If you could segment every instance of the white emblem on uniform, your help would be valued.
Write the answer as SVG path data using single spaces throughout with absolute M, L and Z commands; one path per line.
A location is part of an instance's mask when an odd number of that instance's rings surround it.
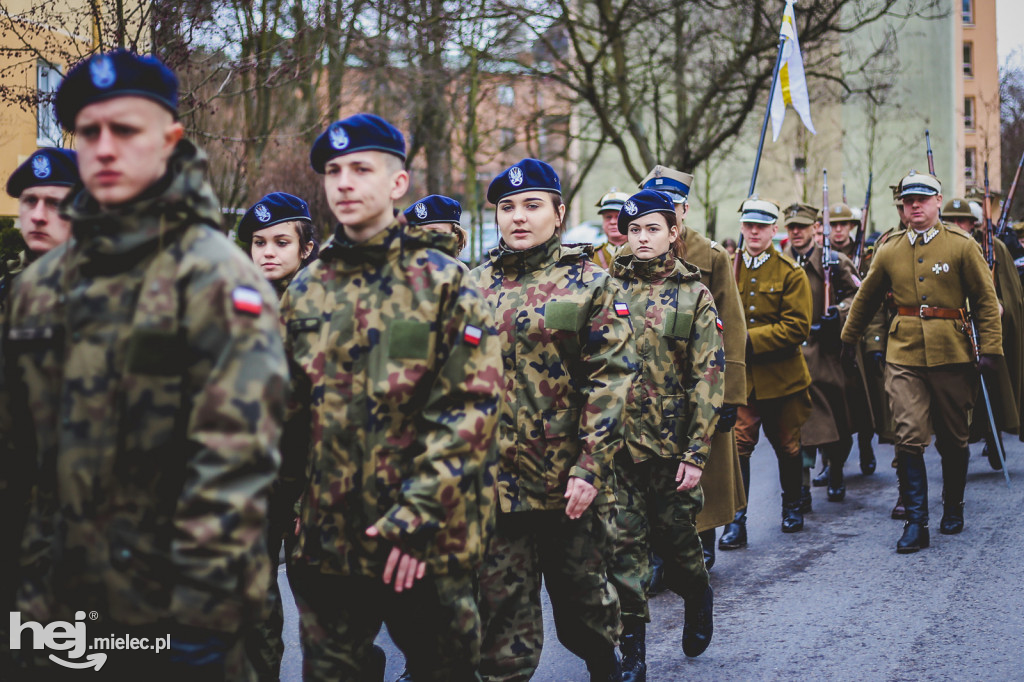
M 957 209 L 959 209 L 961 205 L 961 204 L 960 200 L 956 199 L 954 199 L 952 203 L 953 207 Z
M 426 207 L 422 202 L 416 204 L 414 208 L 415 213 L 418 218 L 422 220 L 426 218 L 428 212 Z
M 638 214 L 638 208 L 636 204 L 632 200 L 628 200 L 623 207 L 627 214 L 632 216 Z
M 50 160 L 44 155 L 37 155 L 32 160 L 32 166 L 34 177 L 41 179 L 49 177 L 51 173 L 51 167 Z
M 90 61 L 89 68 L 91 78 L 94 85 L 98 88 L 104 89 L 113 85 L 116 79 L 116 73 L 113 61 L 109 55 L 101 54 Z
M 523 170 L 516 166 L 513 166 L 509 172 L 509 180 L 512 185 L 518 187 L 523 183 L 524 177 Z
M 933 273 L 938 274 L 942 272 L 942 268 L 941 264 L 935 263 L 937 264 L 934 264 L 932 269 Z
M 950 268 L 948 263 L 943 263 L 942 266 L 942 270 L 944 273 L 948 273 Z
M 271 218 L 271 212 L 262 204 L 258 204 L 254 210 L 254 215 L 259 221 L 264 223 L 268 222 Z
M 343 150 L 349 145 L 349 137 L 340 123 L 336 123 L 330 127 L 328 132 L 331 145 L 335 150 Z

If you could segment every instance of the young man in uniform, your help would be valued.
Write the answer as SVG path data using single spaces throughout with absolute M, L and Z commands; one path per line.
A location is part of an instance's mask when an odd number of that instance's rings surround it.
M 500 350 L 484 300 L 466 285 L 466 272 L 456 261 L 405 229 L 395 220 L 394 204 L 408 190 L 404 136 L 389 123 L 373 114 L 359 114 L 331 124 L 312 146 L 311 166 L 324 177 L 325 193 L 339 225 L 317 261 L 299 273 L 281 301 L 293 386 L 282 449 L 285 461 L 275 507 L 286 514 L 301 495 L 297 543 L 290 560 L 289 577 L 300 613 L 305 680 L 380 679 L 371 651 L 382 621 L 405 656 L 413 680 L 476 680 L 479 664 L 481 631 L 473 581 L 485 544 L 484 530 L 494 497 L 493 448 L 500 384 Z
M 162 656 L 144 650 L 111 652 L 103 673 L 118 679 L 250 679 L 241 636 L 247 623 L 260 617 L 271 572 L 264 536 L 268 493 L 279 466 L 278 446 L 287 372 L 278 326 L 276 297 L 250 259 L 220 233 L 220 208 L 205 177 L 205 156 L 185 138 L 177 116 L 177 79 L 160 61 L 121 50 L 94 55 L 71 70 L 56 93 L 56 118 L 75 136 L 82 187 L 60 205 L 75 238 L 44 255 L 20 277 L 11 293 L 3 343 L 19 457 L 18 484 L 32 493 L 21 545 L 17 607 L 26 621 L 80 621 L 80 614 L 97 614 L 89 633 L 152 638 L 170 635 L 170 652 Z M 27 647 L 28 634 L 22 633 L 21 656 L 31 678 L 61 671 Z
M 680 237 L 685 247 L 685 260 L 701 269 L 701 283 L 710 290 L 722 323 L 725 352 L 725 394 L 710 452 L 701 480 L 705 503 L 697 518 L 697 527 L 701 540 L 707 567 L 711 568 L 715 560 L 715 536 L 717 527 L 730 524 L 723 536 L 723 550 L 740 546 L 739 532 L 746 529 L 742 526 L 746 504 L 744 479 L 749 479 L 749 470 L 741 469 L 742 461 L 738 456 L 733 428 L 736 420 L 737 406 L 746 403 L 745 350 L 746 328 L 730 257 L 724 247 L 687 227 L 684 221 L 688 211 L 688 194 L 693 182 L 693 175 L 657 164 L 640 183 L 640 189 L 652 189 L 664 192 L 672 198 L 680 228 Z
M 906 525 L 897 545 L 897 553 L 912 553 L 929 546 L 927 482 L 923 455 L 934 431 L 943 471 L 943 514 L 939 531 L 948 535 L 963 531 L 963 505 L 968 459 L 968 413 L 974 404 L 978 371 L 987 372 L 996 366 L 996 357 L 1002 355 L 1000 318 L 994 287 L 979 246 L 959 229 L 945 227 L 939 220 L 941 185 L 933 175 L 912 171 L 899 183 L 907 229 L 894 233 L 876 253 L 873 264 L 854 301 L 842 334 L 844 360 L 853 362 L 854 345 L 890 290 L 897 315 L 888 339 L 884 380 L 897 427 L 896 455 L 902 498 L 906 511 Z M 968 323 L 976 325 L 980 360 L 976 367 Z
M 628 194 L 612 188 L 609 192 L 602 196 L 596 205 L 602 220 L 602 229 L 606 239 L 605 243 L 594 249 L 593 261 L 609 272 L 614 260 L 621 246 L 626 243 L 626 237 L 619 232 L 617 225 L 619 213 L 625 201 L 629 198 Z
M 804 521 L 801 509 L 802 459 L 800 452 L 800 431 L 810 412 L 811 404 L 808 389 L 812 381 L 800 347 L 810 334 L 812 311 L 811 293 L 807 276 L 798 264 L 773 248 L 772 239 L 778 229 L 779 208 L 776 203 L 753 196 L 742 204 L 741 227 L 744 244 L 740 259 L 738 282 L 747 322 L 746 358 L 748 395 L 746 405 L 740 407 L 736 427 L 739 453 L 747 468 L 762 427 L 776 454 L 782 491 L 782 531 L 788 533 L 803 530 Z

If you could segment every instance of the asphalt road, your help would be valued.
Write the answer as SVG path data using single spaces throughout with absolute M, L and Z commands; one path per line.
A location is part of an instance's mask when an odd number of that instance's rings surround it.
M 785 535 L 780 532 L 781 496 L 774 456 L 764 441 L 753 456 L 748 548 L 720 553 L 710 576 L 715 592 L 715 636 L 709 649 L 697 659 L 686 659 L 680 648 L 684 605 L 673 593 L 652 598 L 652 622 L 648 628 L 649 681 L 701 680 L 844 680 L 873 681 L 1024 680 L 1024 545 L 1019 536 L 1024 498 L 1024 444 L 1008 434 L 1006 440 L 1012 487 L 980 455 L 981 444 L 973 445 L 966 493 L 965 530 L 958 536 L 943 536 L 937 531 L 941 510 L 941 479 L 938 455 L 932 447 L 927 451 L 932 535 L 930 548 L 913 555 L 897 555 L 894 548 L 903 524 L 888 517 L 896 496 L 896 471 L 890 467 L 892 446 L 875 447 L 880 466 L 873 476 L 861 476 L 855 452 L 846 466 L 848 494 L 844 503 L 827 503 L 824 488 L 814 488 L 814 512 L 807 515 L 804 532 Z M 546 647 L 535 680 L 543 682 L 587 681 L 584 665 L 558 644 L 548 606 L 545 602 Z M 286 597 L 286 653 L 281 680 L 301 680 L 296 615 L 281 567 L 281 585 Z M 395 680 L 402 668 L 402 657 L 383 633 L 378 641 L 388 651 L 387 681 Z

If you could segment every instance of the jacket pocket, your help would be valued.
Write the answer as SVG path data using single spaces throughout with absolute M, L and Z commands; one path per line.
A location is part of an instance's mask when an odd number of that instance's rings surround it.
M 558 410 L 550 410 L 541 413 L 540 418 L 543 437 L 543 472 L 546 493 L 563 492 L 567 483 L 569 470 L 574 466 L 579 454 L 579 431 L 580 411 L 577 407 Z
M 556 331 L 577 332 L 580 327 L 581 306 L 575 302 L 565 301 L 553 301 L 545 304 L 544 311 L 544 324 L 547 329 Z

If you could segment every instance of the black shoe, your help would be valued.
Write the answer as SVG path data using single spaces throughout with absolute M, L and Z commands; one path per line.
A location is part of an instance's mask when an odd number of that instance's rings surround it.
M 1003 466 L 998 454 L 996 447 L 990 447 L 987 441 L 983 448 L 982 453 L 983 456 L 987 457 L 989 463 L 992 469 L 998 471 L 1002 470 Z
M 622 667 L 613 647 L 611 650 L 596 657 L 585 661 L 591 682 L 620 682 L 622 679 Z
M 620 646 L 622 656 L 621 665 L 623 682 L 646 682 L 646 649 L 645 640 L 646 628 L 643 620 L 634 618 L 623 618 L 623 624 L 624 628 Z
M 746 516 L 746 510 L 742 510 L 735 514 L 734 521 L 726 525 L 723 534 L 718 543 L 718 548 L 722 550 L 730 550 L 747 547 Z
M 827 464 L 823 465 L 822 469 L 812 480 L 812 485 L 815 487 L 823 487 L 827 485 L 829 473 L 829 468 Z
M 691 658 L 701 655 L 710 645 L 713 634 L 713 590 L 709 584 L 703 595 L 685 601 L 684 629 L 682 639 L 682 648 L 685 655 Z
M 904 527 L 904 531 L 897 543 L 896 550 L 899 554 L 915 553 L 921 549 L 930 547 L 930 535 L 928 527 L 926 523 L 918 523 L 907 521 Z
M 830 486 L 827 490 L 827 499 L 831 502 L 840 502 L 845 499 L 846 491 L 845 485 L 834 488 Z
M 963 511 L 964 507 L 964 503 L 955 504 L 944 503 L 943 508 L 943 515 L 940 522 L 940 533 L 947 535 L 959 534 L 964 529 L 964 516 Z
M 863 475 L 870 475 L 874 473 L 876 469 L 877 463 L 876 459 L 870 439 L 859 440 L 859 450 L 860 468 Z
M 386 669 L 386 655 L 383 649 L 377 645 L 373 645 L 370 654 L 370 659 L 365 672 L 365 676 L 361 679 L 374 682 L 378 681 L 383 682 Z
M 808 486 L 801 486 L 800 507 L 800 513 L 809 513 L 813 512 L 812 505 L 811 488 Z
M 829 484 L 827 490 L 827 499 L 831 502 L 839 502 L 845 500 L 846 489 L 843 472 L 843 466 L 841 462 L 834 461 L 830 463 L 830 471 Z
M 902 495 L 899 495 L 896 503 L 891 512 L 891 518 L 897 520 L 905 520 L 907 517 Z
M 716 533 L 716 529 L 711 529 L 698 534 L 702 544 L 705 567 L 708 571 L 713 567 L 716 557 L 715 547 Z
M 799 502 L 783 505 L 782 516 L 782 524 L 781 528 L 783 533 L 792 533 L 801 531 L 804 526 L 804 519 Z

